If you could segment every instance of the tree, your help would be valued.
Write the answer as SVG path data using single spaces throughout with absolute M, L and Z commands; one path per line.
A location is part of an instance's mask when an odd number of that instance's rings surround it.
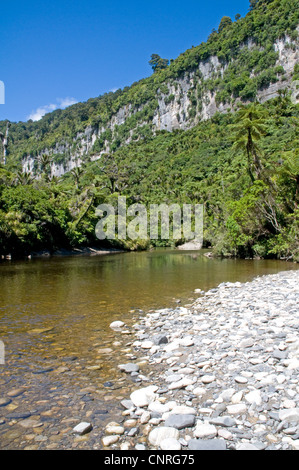
M 250 0 L 250 10 L 252 10 L 256 7 L 260 0 Z
M 71 170 L 71 173 L 74 178 L 76 186 L 77 191 L 78 190 L 81 176 L 82 176 L 84 172 L 84 168 L 80 167 L 76 167 Z
M 261 4 L 265 4 L 270 3 L 274 0 L 250 0 L 250 11 L 254 9 Z
M 221 20 L 218 30 L 218 34 L 219 33 L 225 29 L 227 27 L 232 24 L 232 21 L 230 17 L 226 16 L 224 16 Z
M 111 194 L 117 193 L 121 193 L 127 188 L 129 184 L 129 180 L 132 170 L 119 158 L 114 155 L 104 154 L 100 162 L 104 164 L 100 168 L 101 172 L 103 173 L 108 181 L 106 186 L 109 190 Z
M 285 152 L 283 156 L 283 164 L 281 172 L 289 179 L 295 182 L 295 194 L 294 207 L 296 211 L 298 209 L 299 191 L 299 152 L 296 148 L 296 150 L 292 152 Z
M 261 179 L 261 176 L 263 168 L 259 153 L 258 141 L 266 134 L 265 113 L 263 109 L 259 104 L 254 103 L 248 106 L 243 105 L 237 114 L 236 119 L 237 124 L 233 125 L 233 129 L 235 132 L 235 139 L 234 148 L 239 149 L 245 152 L 247 156 L 248 166 L 248 173 L 253 183 L 255 180 L 254 172 L 256 173 L 257 179 Z
M 151 55 L 151 59 L 149 62 L 154 72 L 155 73 L 160 70 L 166 69 L 168 66 L 170 62 L 168 59 L 163 59 L 157 54 L 153 54 Z
M 34 179 L 31 173 L 25 171 L 25 172 L 18 171 L 17 174 L 16 179 L 16 183 L 25 186 L 31 184 L 34 180 Z
M 49 181 L 51 174 L 51 168 L 52 158 L 50 155 L 43 153 L 45 154 L 41 154 L 38 158 L 38 161 L 40 168 L 41 173 L 44 177 L 46 181 Z

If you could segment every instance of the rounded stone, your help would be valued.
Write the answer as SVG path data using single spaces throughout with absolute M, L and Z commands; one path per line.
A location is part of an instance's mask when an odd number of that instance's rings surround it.
M 165 426 L 177 428 L 175 429 L 183 429 L 185 428 L 194 426 L 195 422 L 195 416 L 192 414 L 187 414 L 189 415 L 183 414 L 170 414 L 170 416 L 166 419 L 165 424 Z
M 151 349 L 154 345 L 155 344 L 151 341 L 145 341 L 141 344 L 141 348 L 144 349 Z
M 149 443 L 154 446 L 159 446 L 163 440 L 171 438 L 174 439 L 178 440 L 179 438 L 179 432 L 176 428 L 163 426 L 161 426 L 153 429 L 150 433 L 148 437 Z
M 0 398 L 0 407 L 9 405 L 10 404 L 12 400 L 8 398 Z
M 259 390 L 254 390 L 250 392 L 244 397 L 247 402 L 251 404 L 255 404 L 254 403 L 259 406 L 262 404 L 262 399 L 261 394 Z
M 171 451 L 171 450 L 175 451 L 177 450 L 181 450 L 181 445 L 179 441 L 173 438 L 167 438 L 163 440 L 162 440 L 160 444 L 161 451 L 162 450 L 167 450 Z
M 196 427 L 196 428 L 194 432 L 194 436 L 198 438 L 213 438 L 217 436 L 217 430 L 215 426 L 210 424 L 203 424 L 199 423 Z
M 236 376 L 234 380 L 235 380 L 236 383 L 242 384 L 246 384 L 248 383 L 248 379 L 246 377 L 240 376 Z
M 222 451 L 227 450 L 225 441 L 221 439 L 210 439 L 206 440 L 200 439 L 192 439 L 188 442 L 188 446 L 189 450 L 198 450 L 213 451 L 217 450 L 218 451 Z
M 204 384 L 209 384 L 215 381 L 216 377 L 215 379 L 215 376 L 211 375 L 206 375 L 202 377 L 201 380 Z
M 110 328 L 114 329 L 121 328 L 125 325 L 125 323 L 121 321 L 115 321 L 110 324 Z
M 73 432 L 77 434 L 82 435 L 86 434 L 92 430 L 92 423 L 82 422 L 77 425 L 77 426 L 73 428 Z
M 125 430 L 123 426 L 121 426 L 117 423 L 113 422 L 109 423 L 108 423 L 105 429 L 106 433 L 116 435 L 120 435 L 124 434 Z
M 141 408 L 149 405 L 156 397 L 155 391 L 156 392 L 158 388 L 158 387 L 154 386 L 150 386 L 135 391 L 131 393 L 130 398 L 134 405 Z
M 109 436 L 106 436 L 102 438 L 102 442 L 104 447 L 109 447 L 111 445 L 117 443 L 119 439 L 119 435 L 113 435 Z
M 236 404 L 232 405 L 228 405 L 227 408 L 228 413 L 233 415 L 237 415 L 242 414 L 247 412 L 247 406 L 244 404 Z
M 139 365 L 133 363 L 129 363 L 127 364 L 121 364 L 118 366 L 120 370 L 126 372 L 126 373 L 139 372 Z

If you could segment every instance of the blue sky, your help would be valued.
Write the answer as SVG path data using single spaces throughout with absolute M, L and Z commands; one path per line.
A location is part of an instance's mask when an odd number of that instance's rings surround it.
M 217 28 L 222 17 L 226 15 L 233 19 L 237 13 L 244 17 L 249 9 L 249 0 L 212 0 L 208 1 L 192 0 L 157 0 L 145 1 L 129 0 L 125 1 L 117 0 L 48 0 L 11 0 L 2 2 L 0 21 L 0 79 L 5 85 L 5 104 L 0 104 L 0 120 L 25 121 L 30 118 L 37 119 L 43 114 L 59 107 L 63 108 L 77 101 L 83 101 L 110 91 L 130 85 L 134 82 L 151 75 L 152 71 L 148 63 L 152 54 L 157 53 L 163 58 L 174 59 L 185 50 L 206 40 L 212 29 Z

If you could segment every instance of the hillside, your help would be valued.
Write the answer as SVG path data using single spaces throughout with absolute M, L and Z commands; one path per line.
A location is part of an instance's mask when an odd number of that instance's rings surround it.
M 259 0 L 247 16 L 233 22 L 227 18 L 222 20 L 218 32 L 212 32 L 207 42 L 182 54 L 166 68 L 127 88 L 48 114 L 38 122 L 12 123 L 10 128 L 7 165 L 0 167 L 0 254 L 28 254 L 37 250 L 96 245 L 95 228 L 98 219 L 94 210 L 100 203 L 109 203 L 115 206 L 119 195 L 126 196 L 128 205 L 139 201 L 147 206 L 153 203 L 202 203 L 205 209 L 204 244 L 220 256 L 273 257 L 299 260 L 299 208 L 298 104 L 289 91 L 293 82 L 299 78 L 298 61 L 298 19 L 297 2 L 281 0 Z M 169 240 L 119 240 L 107 242 L 108 246 L 136 249 L 167 245 Z M 6 124 L 2 121 L 0 129 L 4 133 Z
M 206 42 L 183 53 L 164 70 L 159 70 L 150 77 L 114 93 L 109 93 L 72 106 L 64 110 L 57 110 L 46 115 L 39 122 L 13 123 L 10 129 L 10 144 L 8 148 L 8 164 L 19 163 L 25 171 L 38 172 L 38 157 L 46 155 L 51 157 L 51 175 L 59 176 L 84 162 L 95 160 L 105 153 L 113 152 L 118 148 L 131 142 L 146 138 L 161 130 L 191 129 L 199 122 L 213 117 L 216 112 L 225 112 L 236 109 L 240 102 L 247 103 L 256 99 L 262 102 L 277 96 L 279 91 L 288 88 L 294 78 L 294 68 L 298 60 L 298 6 L 296 0 L 259 0 L 245 18 L 238 18 L 233 22 L 229 17 L 224 17 L 217 31 L 213 31 Z M 4 130 L 5 123 L 1 122 L 0 130 Z

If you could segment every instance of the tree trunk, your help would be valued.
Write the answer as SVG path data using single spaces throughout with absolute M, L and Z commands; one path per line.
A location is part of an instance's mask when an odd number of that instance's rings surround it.
M 299 209 L 298 208 L 298 204 L 297 200 L 298 202 L 299 192 L 299 173 L 296 177 L 296 187 L 295 200 L 294 207 L 295 205 L 295 210 Z
M 246 150 L 247 150 L 248 166 L 248 171 L 250 178 L 253 184 L 254 183 L 255 179 L 251 169 L 251 155 L 249 143 L 247 143 Z
M 257 154 L 255 146 L 252 138 L 251 131 L 252 130 L 248 129 L 248 145 L 250 153 L 252 156 L 253 163 L 257 174 L 258 179 L 262 179 L 261 178 L 262 167 L 260 159 Z

